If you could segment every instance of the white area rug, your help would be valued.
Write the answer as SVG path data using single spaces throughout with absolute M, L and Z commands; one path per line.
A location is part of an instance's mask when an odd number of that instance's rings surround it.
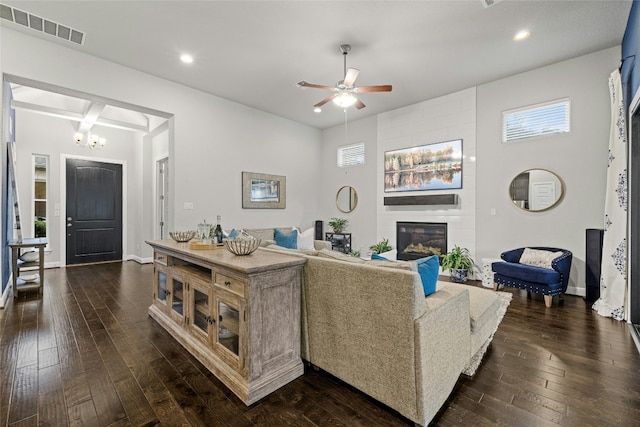
M 495 329 L 486 341 L 473 357 L 463 371 L 464 375 L 473 376 L 481 363 L 484 355 L 496 332 L 503 318 L 512 299 L 513 295 L 508 292 L 496 291 L 500 298 L 500 305 L 498 309 L 498 321 Z

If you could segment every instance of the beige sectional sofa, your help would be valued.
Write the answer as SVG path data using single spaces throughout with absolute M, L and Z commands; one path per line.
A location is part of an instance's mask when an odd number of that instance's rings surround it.
M 399 268 L 402 264 L 383 261 L 367 262 L 324 249 L 306 254 L 274 246 L 270 246 L 259 250 L 274 250 L 305 257 L 307 261 L 303 269 L 302 308 L 302 355 L 304 359 L 387 405 L 418 424 L 427 425 L 446 401 L 461 373 L 473 375 L 504 313 L 498 294 L 482 288 L 439 281 L 435 293 L 425 297 L 420 276 L 416 271 Z

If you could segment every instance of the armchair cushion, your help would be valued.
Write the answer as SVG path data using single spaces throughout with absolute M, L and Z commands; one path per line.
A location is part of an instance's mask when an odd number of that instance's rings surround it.
M 518 280 L 522 280 L 530 282 L 547 284 L 548 283 L 559 283 L 561 280 L 560 273 L 551 269 L 516 263 L 506 262 L 496 262 L 492 264 L 492 268 L 495 273 Z

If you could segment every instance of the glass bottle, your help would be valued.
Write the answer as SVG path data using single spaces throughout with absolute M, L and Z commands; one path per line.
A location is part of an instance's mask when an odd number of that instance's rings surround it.
M 215 240 L 218 245 L 222 245 L 223 243 L 223 233 L 221 225 L 221 215 L 217 215 L 217 223 L 215 229 Z

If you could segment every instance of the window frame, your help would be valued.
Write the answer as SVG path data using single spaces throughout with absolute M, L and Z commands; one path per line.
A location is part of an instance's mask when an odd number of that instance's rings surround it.
M 551 136 L 571 133 L 571 99 L 567 97 L 548 101 L 507 110 L 502 111 L 501 143 L 506 144 L 545 138 Z M 558 116 L 563 120 L 559 125 L 555 123 L 549 123 L 550 127 L 556 127 L 556 130 L 545 132 L 538 129 L 533 129 L 533 125 L 529 131 L 532 134 L 513 138 L 510 138 L 510 133 L 508 129 L 508 119 L 518 114 L 525 116 L 527 112 L 531 113 L 529 120 L 534 120 L 537 126 L 546 124 L 544 115 L 549 119 L 556 118 L 556 115 L 549 112 L 545 113 L 543 110 L 547 107 L 550 109 L 559 106 L 563 106 L 564 114 Z
M 30 196 L 31 206 L 31 220 L 30 222 L 32 235 L 35 237 L 36 206 L 37 202 L 45 202 L 45 208 L 46 238 L 49 239 L 50 235 L 50 222 L 51 222 L 49 201 L 50 191 L 50 155 L 33 153 L 31 158 L 32 162 L 31 177 L 31 192 Z M 43 181 L 36 175 L 36 169 L 37 163 L 36 159 L 38 156 L 45 159 L 45 199 L 36 199 L 36 183 Z
M 341 146 L 337 146 L 337 154 L 336 162 L 338 168 L 343 168 L 347 167 L 360 166 L 365 164 L 366 160 L 366 152 L 365 141 L 355 143 Z M 361 152 L 345 155 L 344 153 L 350 149 L 354 149 L 362 147 Z M 356 160 L 345 164 L 345 157 L 350 158 L 356 159 Z M 358 157 L 361 157 L 361 161 L 359 161 Z

